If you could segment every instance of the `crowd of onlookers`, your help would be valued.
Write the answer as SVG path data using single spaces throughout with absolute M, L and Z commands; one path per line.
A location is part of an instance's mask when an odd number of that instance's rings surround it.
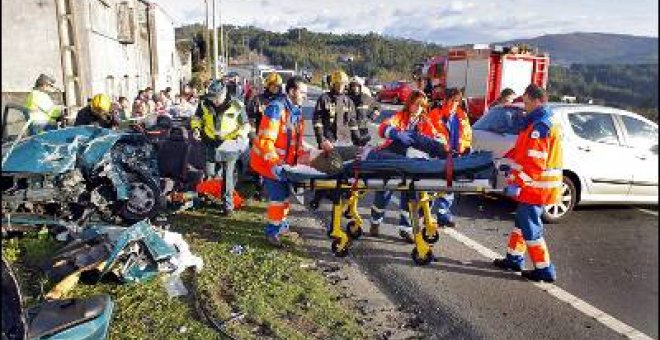
M 186 84 L 180 94 L 173 95 L 171 86 L 157 93 L 150 87 L 138 91 L 137 96 L 131 101 L 125 97 L 119 97 L 113 104 L 113 112 L 116 120 L 146 119 L 151 116 L 155 116 L 167 114 L 172 117 L 189 117 L 194 113 L 198 103 L 199 97 L 197 90 Z

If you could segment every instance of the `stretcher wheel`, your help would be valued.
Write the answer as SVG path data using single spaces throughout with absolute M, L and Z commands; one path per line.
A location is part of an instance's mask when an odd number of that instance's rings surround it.
M 430 251 L 424 257 L 420 257 L 420 256 L 416 247 L 413 250 L 411 255 L 414 262 L 418 265 L 426 265 L 433 261 L 433 256 L 432 251 L 428 250 Z
M 355 225 L 355 221 L 349 221 L 347 224 L 346 228 L 346 232 L 351 239 L 358 239 L 363 235 L 363 231 L 361 227 L 356 227 Z
M 348 243 L 343 249 L 339 249 L 340 245 L 339 246 L 340 240 L 336 238 L 332 240 L 331 249 L 333 253 L 336 257 L 344 257 L 349 254 L 348 253 Z
M 439 239 L 439 234 L 437 230 L 435 232 L 432 236 L 428 236 L 426 232 L 426 228 L 422 228 L 421 231 L 422 237 L 425 242 L 430 243 L 432 244 L 437 242 Z

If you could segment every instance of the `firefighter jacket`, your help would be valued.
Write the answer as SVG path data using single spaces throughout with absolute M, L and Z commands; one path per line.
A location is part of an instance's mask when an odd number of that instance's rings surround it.
M 36 123 L 47 124 L 54 124 L 61 115 L 62 113 L 62 109 L 60 105 L 55 105 L 50 96 L 46 93 L 37 89 L 33 89 L 28 95 L 26 99 L 25 106 L 30 112 L 30 119 L 34 120 Z
M 447 103 L 439 108 L 433 109 L 429 115 L 436 125 L 440 134 L 442 134 L 443 138 L 454 152 L 462 154 L 471 148 L 472 138 L 472 132 L 469 119 L 465 111 L 459 106 L 454 114 L 452 115 L 450 103 Z M 458 133 L 451 133 L 451 131 L 455 131 Z
M 247 104 L 247 114 L 251 125 L 254 129 L 253 133 L 258 133 L 261 118 L 264 113 L 265 109 L 271 101 L 276 100 L 281 100 L 285 98 L 284 94 L 279 93 L 273 94 L 267 90 L 263 92 L 263 93 L 253 97 Z
M 444 138 L 440 133 L 436 123 L 431 118 L 428 113 L 425 112 L 414 118 L 411 118 L 409 113 L 401 111 L 399 111 L 390 118 L 385 120 L 379 125 L 378 131 L 379 137 L 386 139 L 384 143 L 379 147 L 382 149 L 388 147 L 393 141 L 390 136 L 392 130 L 413 132 L 414 131 L 422 135 L 439 141 L 444 145 L 446 145 Z
M 298 157 L 302 152 L 302 140 L 304 133 L 304 120 L 302 116 L 302 109 L 294 105 L 287 99 L 271 102 L 266 109 L 260 123 L 259 132 L 251 149 L 250 154 L 250 165 L 252 169 L 260 175 L 272 179 L 276 179 L 273 167 L 285 164 L 292 165 L 297 164 Z
M 325 139 L 333 143 L 338 142 L 348 144 L 358 144 L 360 139 L 358 118 L 353 101 L 347 95 L 330 92 L 326 92 L 319 97 L 314 110 L 313 119 L 313 125 L 317 143 L 320 146 Z
M 247 138 L 250 128 L 244 106 L 239 100 L 228 97 L 223 103 L 217 106 L 209 99 L 205 98 L 200 101 L 198 108 L 191 120 L 191 128 L 201 130 L 202 141 L 207 144 L 218 146 L 225 140 L 233 140 L 242 137 Z
M 349 94 L 349 98 L 353 101 L 356 111 L 358 126 L 359 131 L 361 135 L 367 134 L 369 133 L 367 124 L 372 114 L 375 110 L 379 110 L 379 106 L 377 102 L 370 96 L 364 93 L 358 94 Z
M 520 193 L 516 199 L 520 202 L 535 205 L 545 205 L 557 203 L 561 195 L 563 159 L 561 139 L 561 132 L 559 124 L 555 122 L 552 114 L 546 107 L 540 106 L 526 116 L 527 125 L 522 129 L 517 138 L 514 147 L 504 155 L 512 161 L 510 174 L 507 179 L 510 184 L 515 184 L 521 188 Z

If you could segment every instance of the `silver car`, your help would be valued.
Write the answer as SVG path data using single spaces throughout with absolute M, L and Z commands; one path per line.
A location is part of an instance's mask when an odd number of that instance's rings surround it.
M 548 223 L 557 222 L 568 214 L 576 205 L 599 204 L 658 204 L 658 128 L 657 124 L 637 114 L 619 109 L 593 105 L 549 103 L 548 106 L 562 126 L 563 136 L 564 174 L 561 203 L 547 206 L 543 218 Z M 523 113 L 522 103 L 493 107 L 473 125 L 473 150 L 492 151 L 497 164 L 503 164 L 507 162 L 503 157 L 504 153 L 513 147 L 517 136 L 517 124 Z M 497 182 L 498 187 L 504 187 L 504 174 L 499 174 Z

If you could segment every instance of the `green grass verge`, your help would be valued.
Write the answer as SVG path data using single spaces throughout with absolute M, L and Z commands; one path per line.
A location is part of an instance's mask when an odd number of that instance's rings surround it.
M 214 209 L 207 208 L 183 213 L 174 218 L 173 231 L 183 233 L 193 252 L 204 259 L 204 269 L 195 277 L 188 272 L 183 278 L 189 291 L 196 285 L 199 298 L 215 320 L 225 321 L 238 314 L 245 316 L 225 323 L 227 331 L 240 339 L 274 338 L 287 339 L 344 339 L 365 338 L 364 330 L 357 324 L 357 315 L 339 301 L 338 294 L 318 272 L 300 267 L 302 263 L 310 262 L 297 239 L 287 240 L 283 249 L 277 249 L 269 245 L 263 237 L 265 203 L 250 202 L 249 206 L 229 217 L 220 217 Z M 159 277 L 158 278 L 145 283 L 131 285 L 106 282 L 93 285 L 79 284 L 68 296 L 86 296 L 102 293 L 110 294 L 116 304 L 111 326 L 110 339 L 216 339 L 219 335 L 197 316 L 192 294 L 178 298 L 169 298 Z M 3 256 L 11 259 L 24 291 L 30 298 L 28 304 L 35 303 L 41 289 L 37 283 L 41 274 L 32 269 L 31 263 L 38 262 L 34 257 L 47 257 L 57 246 L 50 240 L 25 238 L 20 240 L 3 240 Z M 240 245 L 246 248 L 242 254 L 231 254 L 233 245 Z M 35 251 L 34 241 L 48 242 Z

